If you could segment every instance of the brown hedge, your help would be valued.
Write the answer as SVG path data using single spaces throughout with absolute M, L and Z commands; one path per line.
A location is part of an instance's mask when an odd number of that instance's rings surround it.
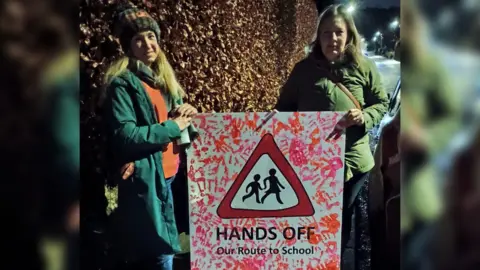
M 295 63 L 303 57 L 304 53 L 303 49 L 313 35 L 317 13 L 314 0 L 195 0 L 173 1 L 132 1 L 135 5 L 148 11 L 160 24 L 162 35 L 161 45 L 178 76 L 188 95 L 186 101 L 194 105 L 202 112 L 216 111 L 221 112 L 263 111 L 271 110 L 275 103 L 281 86 Z M 109 63 L 121 54 L 120 46 L 111 34 L 113 11 L 118 1 L 84 0 L 80 6 L 80 31 L 82 123 L 82 178 L 89 183 L 99 183 L 103 170 L 101 151 L 100 117 L 96 115 L 97 96 L 101 91 L 103 74 Z
M 181 83 L 188 93 L 187 101 L 198 107 L 200 111 L 234 112 L 245 111 L 269 111 L 277 99 L 278 91 L 295 62 L 302 57 L 303 47 L 312 36 L 316 14 L 315 3 L 310 0 L 265 0 L 259 1 L 189 0 L 187 1 L 131 1 L 136 5 L 147 10 L 159 21 L 162 32 L 162 47 L 175 70 Z M 85 1 L 80 8 L 80 43 L 82 70 L 88 78 L 88 89 L 83 97 L 84 101 L 89 101 L 99 89 L 103 72 L 112 59 L 121 54 L 121 50 L 110 32 L 112 21 L 112 12 L 116 1 Z

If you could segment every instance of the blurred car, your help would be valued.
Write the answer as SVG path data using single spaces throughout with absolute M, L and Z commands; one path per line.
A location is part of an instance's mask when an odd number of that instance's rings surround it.
M 399 110 L 401 101 L 401 81 L 402 80 L 398 79 L 397 84 L 393 92 L 389 96 L 389 103 L 387 112 L 381 121 L 380 124 L 370 130 L 369 134 L 370 138 L 370 147 L 373 153 L 374 152 L 379 141 L 381 133 L 383 127 L 391 121 Z

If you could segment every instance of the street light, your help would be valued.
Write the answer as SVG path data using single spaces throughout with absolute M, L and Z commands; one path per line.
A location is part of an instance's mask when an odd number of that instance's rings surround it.
M 381 34 L 380 30 L 379 32 L 378 30 L 375 34 L 375 37 L 382 35 Z
M 394 21 L 390 23 L 390 28 L 392 29 L 396 29 L 399 25 L 399 24 L 398 20 L 394 20 Z
M 377 42 L 377 36 L 374 36 L 372 39 L 372 40 L 374 47 L 374 51 L 376 54 L 377 49 L 377 45 L 378 47 Z
M 353 14 L 355 11 L 355 6 L 352 4 L 350 4 L 347 8 L 347 12 L 351 14 Z

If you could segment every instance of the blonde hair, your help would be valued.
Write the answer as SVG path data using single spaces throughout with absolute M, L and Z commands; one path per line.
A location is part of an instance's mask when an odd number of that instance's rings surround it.
M 164 85 L 169 94 L 176 98 L 182 98 L 185 96 L 185 92 L 177 80 L 173 69 L 168 61 L 166 56 L 164 52 L 160 49 L 159 54 L 156 60 L 152 63 L 150 67 L 154 74 L 154 78 L 156 82 L 160 85 Z M 112 80 L 127 71 L 130 59 L 126 55 L 112 63 L 105 73 L 104 80 L 105 84 L 110 84 Z
M 362 44 L 360 36 L 354 22 L 352 15 L 348 13 L 347 9 L 345 5 L 339 4 L 335 4 L 327 7 L 319 16 L 317 22 L 317 26 L 316 31 L 312 40 L 308 48 L 308 52 L 309 54 L 313 53 L 318 56 L 325 57 L 321 49 L 319 42 L 319 34 L 320 26 L 328 19 L 339 17 L 343 18 L 347 26 L 347 34 L 348 38 L 347 43 L 345 49 L 345 55 L 348 56 L 355 65 L 359 65 L 362 59 L 364 59 L 361 48 L 362 48 Z

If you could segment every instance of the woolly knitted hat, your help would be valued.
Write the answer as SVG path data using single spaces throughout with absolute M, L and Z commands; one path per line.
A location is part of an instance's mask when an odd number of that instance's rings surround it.
M 131 4 L 126 4 L 118 7 L 118 12 L 116 17 L 114 21 L 114 26 L 113 31 L 114 35 L 118 37 L 123 51 L 126 53 L 130 50 L 130 43 L 132 38 L 138 33 L 144 31 L 150 30 L 154 32 L 157 38 L 157 41 L 160 42 L 160 28 L 158 24 L 146 11 L 139 9 Z

